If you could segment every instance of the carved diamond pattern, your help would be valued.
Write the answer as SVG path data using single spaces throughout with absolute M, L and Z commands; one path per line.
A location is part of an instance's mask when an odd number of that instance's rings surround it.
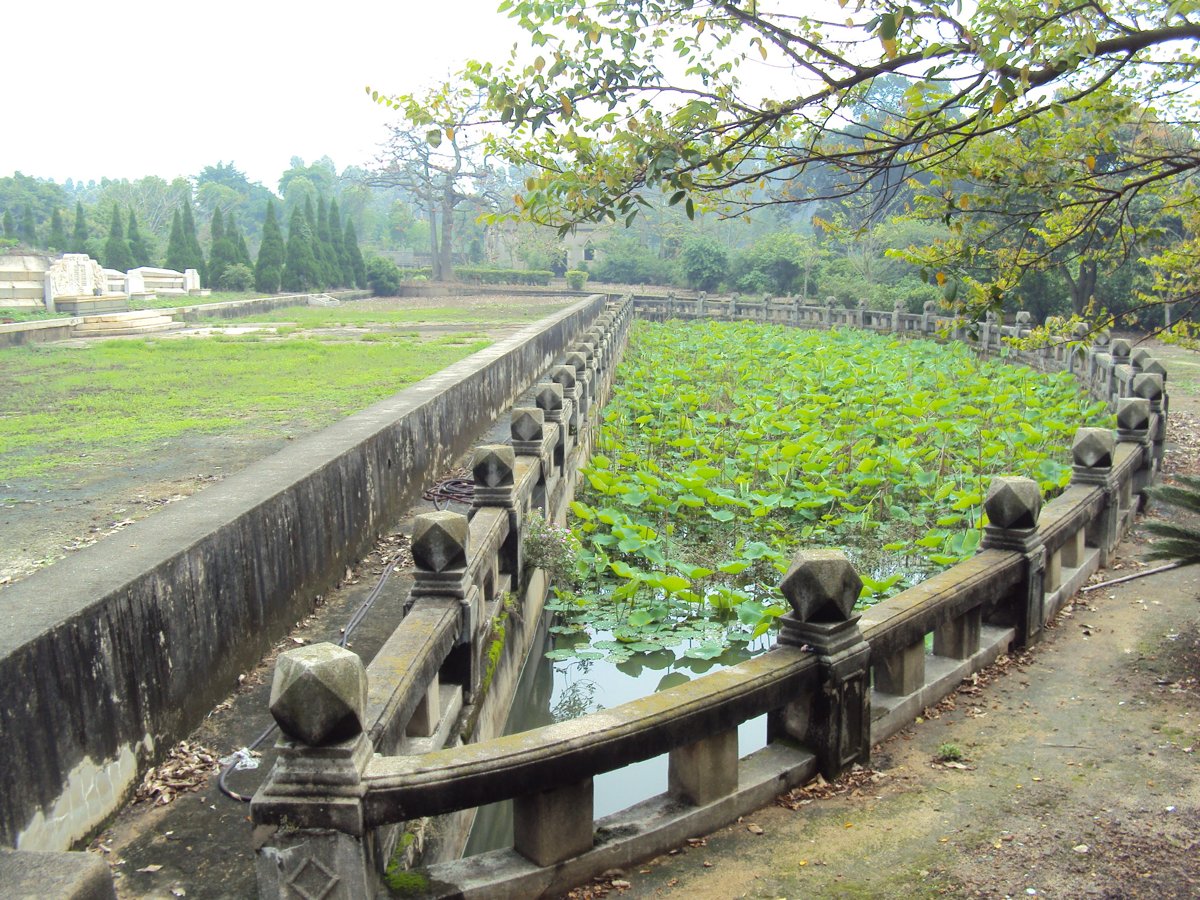
M 318 860 L 310 857 L 304 860 L 286 880 L 287 887 L 303 900 L 324 900 L 339 883 L 338 875 Z

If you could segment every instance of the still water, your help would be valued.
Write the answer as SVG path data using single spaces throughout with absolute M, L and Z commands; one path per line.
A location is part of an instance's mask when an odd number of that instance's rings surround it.
M 505 729 L 507 735 L 610 708 L 745 660 L 769 646 L 772 638 L 764 638 L 757 647 L 735 649 L 714 660 L 697 660 L 679 656 L 666 649 L 653 654 L 642 654 L 620 664 L 599 660 L 549 661 L 543 654 L 553 648 L 553 635 L 547 634 L 542 646 L 531 653 L 521 677 Z M 667 790 L 668 757 L 663 755 L 594 778 L 594 814 L 597 819 Z M 471 855 L 513 845 L 511 800 L 480 808 L 464 855 Z M 739 729 L 739 754 L 743 756 L 766 745 L 766 716 L 744 723 Z

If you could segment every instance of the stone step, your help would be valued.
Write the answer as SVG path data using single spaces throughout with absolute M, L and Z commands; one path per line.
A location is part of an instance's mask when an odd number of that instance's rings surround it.
M 141 324 L 134 325 L 127 323 L 112 323 L 106 327 L 89 326 L 85 324 L 78 325 L 73 329 L 72 334 L 77 337 L 137 335 L 171 330 L 178 327 L 172 319 L 161 323 Z

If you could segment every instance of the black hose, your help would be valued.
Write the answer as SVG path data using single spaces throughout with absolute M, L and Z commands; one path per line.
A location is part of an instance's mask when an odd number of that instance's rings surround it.
M 348 621 L 338 642 L 338 646 L 346 647 L 351 634 L 363 620 L 380 595 L 384 586 L 400 560 L 398 555 L 385 567 L 376 584 Z M 250 802 L 252 798 L 232 790 L 227 784 L 227 777 L 238 761 L 234 760 L 222 767 L 218 779 L 218 786 L 221 792 L 231 799 L 242 802 Z M 274 722 L 244 749 L 252 751 L 268 739 L 279 726 Z

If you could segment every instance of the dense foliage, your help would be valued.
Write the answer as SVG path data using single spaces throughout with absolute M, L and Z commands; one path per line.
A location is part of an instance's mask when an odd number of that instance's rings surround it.
M 999 362 L 978 360 L 967 348 L 853 332 L 803 332 L 754 324 L 637 324 L 586 476 L 589 487 L 572 506 L 589 588 L 555 604 L 567 616 L 562 630 L 604 632 L 588 653 L 621 657 L 693 640 L 690 655 L 719 655 L 729 644 L 759 635 L 782 610 L 776 582 L 797 547 L 844 546 L 855 561 L 870 598 L 900 589 L 974 553 L 983 525 L 982 496 L 996 474 L 1025 474 L 1037 479 L 1047 494 L 1061 490 L 1070 480 L 1067 446 L 1079 425 L 1105 421 L 1104 407 L 1079 395 L 1071 375 L 1048 376 Z

